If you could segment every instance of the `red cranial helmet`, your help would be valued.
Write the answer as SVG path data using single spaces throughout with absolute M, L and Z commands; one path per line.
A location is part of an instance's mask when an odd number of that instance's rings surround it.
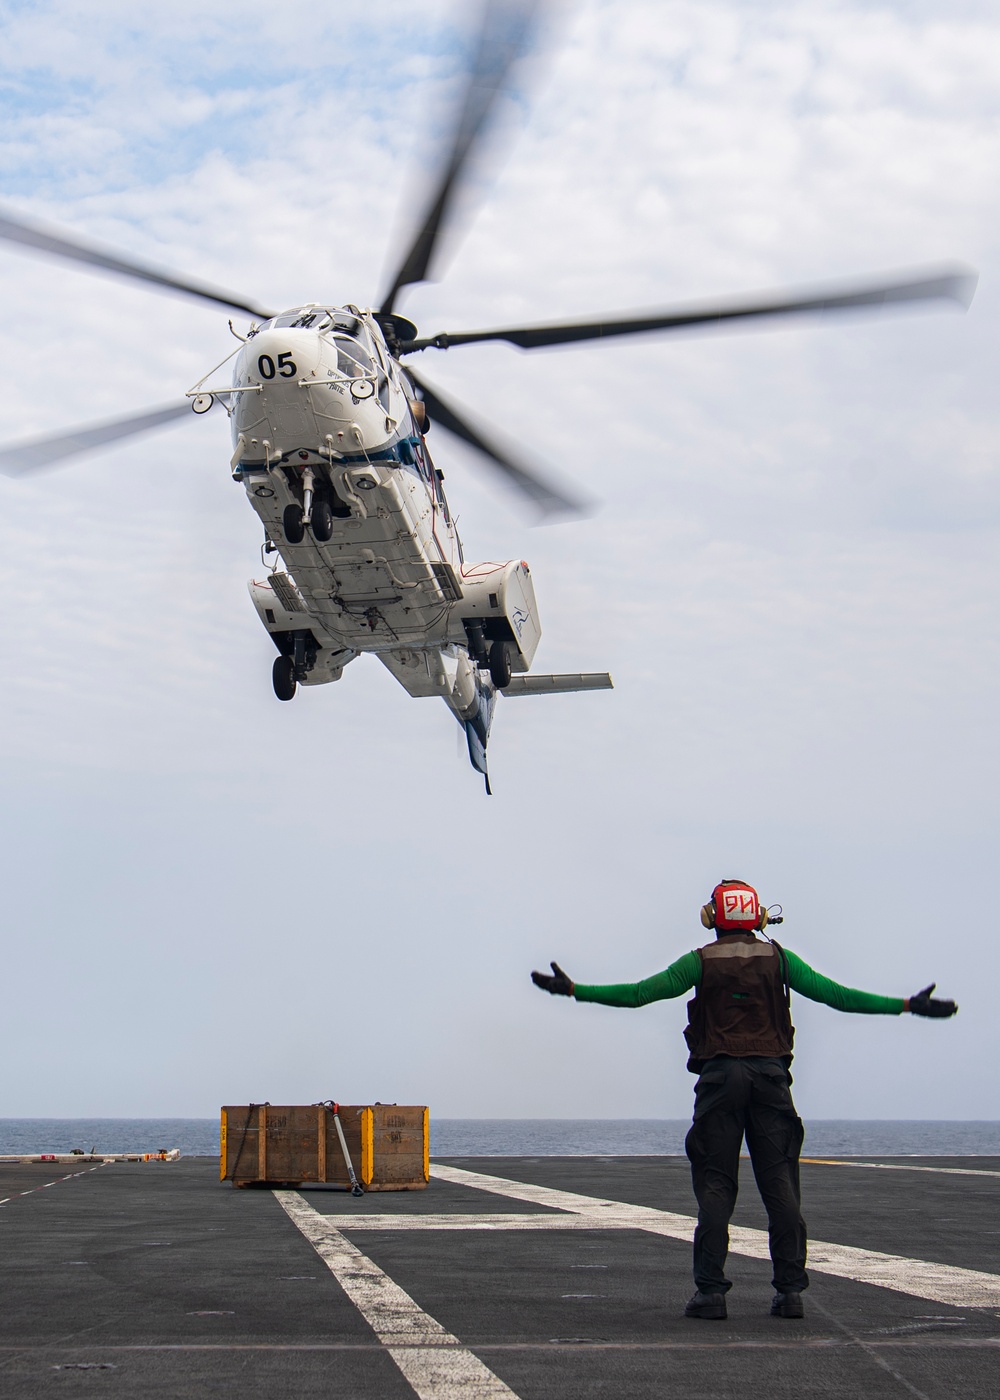
M 714 888 L 711 900 L 701 909 L 701 921 L 706 928 L 715 929 L 720 932 L 751 932 L 762 931 L 768 920 L 767 909 L 761 906 L 756 890 L 744 882 L 736 880 L 723 880 Z

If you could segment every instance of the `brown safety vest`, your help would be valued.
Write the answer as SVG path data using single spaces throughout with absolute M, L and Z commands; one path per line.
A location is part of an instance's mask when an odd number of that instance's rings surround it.
M 698 950 L 702 965 L 701 983 L 695 996 L 688 1004 L 689 1024 L 684 1033 L 690 1052 L 688 1070 L 699 1073 L 705 1062 L 717 1055 L 784 1057 L 790 1062 L 794 1037 L 783 957 L 772 943 L 756 939 L 753 934 L 727 934 Z

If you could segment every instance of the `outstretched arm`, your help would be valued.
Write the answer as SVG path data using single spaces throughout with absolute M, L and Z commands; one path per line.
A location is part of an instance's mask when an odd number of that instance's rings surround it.
M 901 1014 L 905 1012 L 932 1017 L 947 1017 L 955 1014 L 958 1008 L 954 1002 L 934 999 L 930 995 L 934 988 L 934 983 L 912 998 L 888 997 L 846 987 L 817 972 L 793 952 L 786 949 L 784 953 L 787 960 L 789 984 L 793 990 L 810 999 L 844 1012 L 868 1014 Z
M 554 994 L 573 995 L 577 1000 L 615 1006 L 636 1008 L 658 1000 L 677 997 L 699 984 L 701 973 L 701 961 L 696 951 L 691 951 L 677 960 L 662 972 L 636 983 L 607 985 L 586 985 L 573 983 L 555 963 L 551 964 L 555 976 L 534 972 L 530 975 L 535 985 Z M 565 980 L 556 986 L 559 977 Z

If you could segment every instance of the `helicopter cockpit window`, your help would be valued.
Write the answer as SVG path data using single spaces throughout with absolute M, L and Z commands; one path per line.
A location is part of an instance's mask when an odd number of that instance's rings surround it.
M 333 322 L 330 312 L 322 308 L 302 308 L 276 317 L 272 323 L 275 328 L 311 328 L 319 330 L 328 329 Z
M 357 341 L 337 334 L 333 339 L 337 349 L 339 371 L 351 378 L 362 376 L 369 377 L 374 373 L 374 366 L 370 355 Z

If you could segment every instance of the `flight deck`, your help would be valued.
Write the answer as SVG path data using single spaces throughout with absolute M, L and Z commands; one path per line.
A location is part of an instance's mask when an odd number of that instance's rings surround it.
M 765 1221 L 747 1161 L 733 1231 L 727 1322 L 688 1321 L 681 1314 L 691 1292 L 692 1195 L 687 1161 L 678 1157 L 435 1158 L 427 1190 L 352 1196 L 329 1188 L 239 1189 L 219 1182 L 217 1160 L 0 1164 L 0 1388 L 6 1397 L 275 1396 L 442 1400 L 580 1400 L 592 1396 L 696 1400 L 737 1395 L 784 1397 L 996 1397 L 1000 1364 L 1000 1158 L 879 1158 L 803 1161 L 803 1207 L 810 1232 L 810 1286 L 804 1321 L 773 1319 Z

